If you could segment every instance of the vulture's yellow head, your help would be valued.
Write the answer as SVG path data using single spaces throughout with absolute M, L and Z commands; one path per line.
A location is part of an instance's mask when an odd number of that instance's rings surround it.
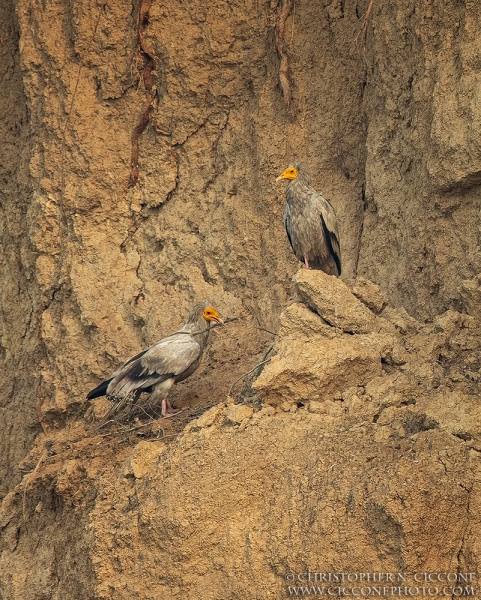
M 298 175 L 298 170 L 295 166 L 290 166 L 284 170 L 276 180 L 277 181 L 279 181 L 283 179 L 290 180 L 291 180 L 295 179 Z
M 223 321 L 218 312 L 215 308 L 209 306 L 204 309 L 204 310 L 202 314 L 203 318 L 207 321 L 212 321 L 223 324 Z

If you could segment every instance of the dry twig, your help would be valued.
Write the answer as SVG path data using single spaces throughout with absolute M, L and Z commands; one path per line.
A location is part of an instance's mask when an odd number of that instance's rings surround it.
M 268 358 L 255 365 L 255 366 L 236 380 L 231 386 L 228 391 L 227 396 L 228 398 L 231 394 L 233 389 L 238 382 L 242 380 L 254 371 L 259 367 L 266 363 L 270 361 L 270 358 Z

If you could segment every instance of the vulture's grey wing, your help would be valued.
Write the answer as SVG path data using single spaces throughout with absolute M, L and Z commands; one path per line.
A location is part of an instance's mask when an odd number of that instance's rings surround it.
M 176 333 L 151 346 L 125 363 L 111 382 L 108 391 L 109 395 L 126 394 L 135 390 L 144 389 L 181 374 L 201 355 L 201 348 L 198 342 L 188 333 Z
M 143 350 L 137 354 L 128 359 L 123 365 L 112 374 L 112 379 L 122 372 L 130 365 L 135 362 L 143 356 L 150 348 Z
M 201 355 L 201 346 L 189 332 L 178 332 L 164 339 L 150 347 L 140 359 L 141 366 L 150 372 L 155 372 L 162 375 L 167 374 L 176 376 L 181 374 Z
M 325 236 L 326 243 L 338 269 L 339 275 L 341 274 L 341 253 L 338 228 L 336 216 L 333 208 L 329 201 L 319 194 L 317 196 L 321 223 Z
M 112 395 L 112 391 L 113 387 L 110 383 L 114 380 L 122 373 L 126 371 L 127 367 L 139 359 L 143 355 L 145 354 L 146 350 L 144 350 L 137 354 L 132 357 L 118 369 L 115 371 L 109 379 L 105 380 L 95 388 L 88 393 L 87 396 L 88 399 L 93 399 L 105 395 Z

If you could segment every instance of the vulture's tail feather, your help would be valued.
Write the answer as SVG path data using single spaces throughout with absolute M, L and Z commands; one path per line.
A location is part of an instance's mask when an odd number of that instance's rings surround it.
M 88 393 L 87 395 L 87 399 L 91 400 L 92 399 L 103 396 L 105 395 L 107 390 L 108 386 L 112 379 L 109 379 L 104 381 L 95 388 Z

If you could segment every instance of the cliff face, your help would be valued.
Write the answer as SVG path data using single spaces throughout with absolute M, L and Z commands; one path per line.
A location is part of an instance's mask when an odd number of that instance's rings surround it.
M 1 307 L 0 478 L 4 500 L 0 589 L 6 598 L 149 597 L 164 597 L 168 588 L 191 597 L 276 597 L 285 587 L 280 572 L 329 564 L 331 569 L 474 569 L 478 559 L 476 533 L 478 431 L 467 423 L 478 414 L 473 398 L 479 378 L 479 203 L 481 152 L 478 140 L 481 6 L 474 2 L 351 2 L 239 3 L 235 2 L 107 3 L 18 0 L 0 7 L 1 131 Z M 86 392 L 130 355 L 182 325 L 192 302 L 209 297 L 224 315 L 240 318 L 218 333 L 197 374 L 178 387 L 172 397 L 182 406 L 194 407 L 185 420 L 152 424 L 143 443 L 134 431 L 100 437 L 84 420 Z M 282 227 L 283 190 L 274 179 L 293 158 L 309 163 L 316 188 L 331 199 L 340 220 L 345 285 L 304 279 L 293 256 Z M 246 394 L 233 382 L 263 360 L 284 315 L 271 360 L 248 397 L 265 400 L 264 408 L 223 404 L 230 391 L 240 401 Z M 261 591 L 249 586 L 266 568 L 271 575 Z M 202 407 L 222 403 L 196 420 Z M 283 94 L 278 80 L 288 65 Z M 195 596 L 202 579 L 207 587 Z
M 479 189 L 481 169 L 481 152 L 476 133 L 481 115 L 478 101 L 480 40 L 477 31 L 481 16 L 481 7 L 475 2 L 436 2 L 428 4 L 392 2 L 375 5 L 377 16 L 372 18 L 373 36 L 368 39 L 371 72 L 367 87 L 369 123 L 366 144 L 366 206 L 359 271 L 383 286 L 391 297 L 413 314 L 427 319 L 456 302 L 456 293 L 460 276 L 467 279 L 479 272 L 480 250 L 478 234 L 469 223 L 479 223 Z
M 288 576 L 308 572 L 403 573 L 412 585 L 415 572 L 477 573 L 480 555 L 479 506 L 481 501 L 479 376 L 481 364 L 479 322 L 480 279 L 466 283 L 463 288 L 465 314 L 449 310 L 425 326 L 403 311 L 388 307 L 378 316 L 366 306 L 379 306 L 380 289 L 363 279 L 353 284 L 354 297 L 343 282 L 319 272 L 302 271 L 296 277 L 296 285 L 304 302 L 291 304 L 281 316 L 281 326 L 272 359 L 254 385 L 265 401 L 261 407 L 222 402 L 189 422 L 173 444 L 152 437 L 139 442 L 132 427 L 129 434 L 88 432 L 80 421 L 57 433 L 41 437 L 23 467 L 30 472 L 4 500 L 0 521 L 3 528 L 3 552 L 0 561 L 5 598 L 213 598 L 281 598 L 290 596 Z

